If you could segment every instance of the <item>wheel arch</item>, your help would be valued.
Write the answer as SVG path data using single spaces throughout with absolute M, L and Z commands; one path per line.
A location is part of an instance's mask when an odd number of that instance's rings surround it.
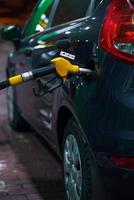
M 61 106 L 58 112 L 57 119 L 57 135 L 60 149 L 60 152 L 62 147 L 63 134 L 68 121 L 72 116 L 73 118 L 73 114 L 70 109 L 66 106 L 62 106 L 62 108 Z
M 67 124 L 70 118 L 74 118 L 74 119 L 78 125 L 78 126 L 83 134 L 80 136 L 82 137 L 85 144 L 88 143 L 89 143 L 87 137 L 84 132 L 84 131 L 81 126 L 79 120 L 75 114 L 73 108 L 65 104 L 66 105 L 63 105 L 59 108 L 57 116 L 57 122 L 56 127 L 57 125 L 56 129 L 58 141 L 60 149 L 61 150 L 63 138 L 64 131 Z
M 100 173 L 98 167 L 98 166 L 96 162 L 95 156 L 90 144 L 88 141 L 88 140 L 84 134 L 80 135 L 82 136 L 83 141 L 85 144 L 85 146 L 88 146 L 88 150 L 90 150 L 90 155 L 89 153 L 90 160 L 92 164 L 91 166 L 92 168 L 92 177 L 93 175 L 92 184 L 96 186 L 95 187 L 93 190 L 93 194 L 95 195 L 95 199 L 99 200 L 101 196 L 103 200 L 104 198 L 105 200 L 105 193 L 104 189 L 103 180 L 102 181 Z M 62 150 L 62 144 L 64 133 L 64 131 L 68 122 L 71 119 L 69 118 L 74 118 L 75 121 L 76 119 L 76 122 L 81 130 L 83 132 L 79 123 L 79 121 L 77 117 L 75 115 L 72 110 L 67 107 L 69 106 L 64 105 L 59 109 L 57 117 L 57 134 L 60 150 L 61 152 Z M 97 190 L 97 195 L 96 193 Z

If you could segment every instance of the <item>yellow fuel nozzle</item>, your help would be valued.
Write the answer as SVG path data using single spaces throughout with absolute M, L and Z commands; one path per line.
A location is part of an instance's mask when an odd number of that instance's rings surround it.
M 69 73 L 70 74 L 75 74 L 79 72 L 80 70 L 79 66 L 71 64 L 69 61 L 64 58 L 60 57 L 56 58 L 55 57 L 52 61 L 51 59 L 51 62 L 54 66 L 58 75 L 65 81 Z
M 64 82 L 67 78 L 68 74 L 77 74 L 78 72 L 91 74 L 93 72 L 89 69 L 84 68 L 80 68 L 79 66 L 71 64 L 68 60 L 62 57 L 58 57 L 56 58 L 51 60 L 50 65 L 35 69 L 32 70 L 27 72 L 21 73 L 23 74 L 16 75 L 4 81 L 0 82 L 0 90 L 6 88 L 10 86 L 14 86 L 22 83 L 25 82 L 36 79 L 49 74 L 53 73 L 57 73 L 63 80 Z

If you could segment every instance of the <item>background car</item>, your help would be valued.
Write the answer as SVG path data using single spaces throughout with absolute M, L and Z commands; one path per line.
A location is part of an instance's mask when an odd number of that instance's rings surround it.
M 51 0 L 44 1 L 39 1 L 26 25 L 23 30 L 15 26 L 9 27 L 5 27 L 3 38 L 12 40 L 16 46 L 16 51 L 10 53 L 7 69 L 7 77 L 32 69 L 44 67 L 46 60 L 61 56 L 65 57 L 73 63 L 91 69 L 96 72 L 96 76 L 80 75 L 82 76 L 73 76 L 66 80 L 63 85 L 52 92 L 47 91 L 51 89 L 61 80 L 55 79 L 55 74 L 12 88 L 8 88 L 8 97 L 9 119 L 12 128 L 16 130 L 27 130 L 29 124 L 40 133 L 62 159 L 65 190 L 65 195 L 67 200 L 91 200 L 129 198 L 133 199 L 134 150 L 133 152 L 134 140 L 134 120 L 133 85 L 134 37 L 133 22 L 134 6 L 133 1 L 122 0 L 87 0 L 81 1 L 75 0 L 69 1 L 65 0 L 59 1 L 55 0 Z

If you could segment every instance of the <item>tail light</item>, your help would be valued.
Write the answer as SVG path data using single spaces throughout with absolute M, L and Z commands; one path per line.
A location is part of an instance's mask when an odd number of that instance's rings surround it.
M 129 169 L 134 169 L 134 157 L 120 157 L 108 156 L 112 163 L 118 167 Z
M 125 61 L 129 62 L 134 63 L 134 7 L 133 3 L 129 0 L 111 0 L 111 2 L 107 10 L 106 15 L 102 29 L 100 35 L 100 47 L 107 51 L 109 53 Z

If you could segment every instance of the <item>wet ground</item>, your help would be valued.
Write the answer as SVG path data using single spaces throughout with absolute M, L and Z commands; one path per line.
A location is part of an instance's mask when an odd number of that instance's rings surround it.
M 7 115 L 6 96 L 6 90 L 2 90 L 4 91 L 0 91 L 0 200 L 63 200 L 63 187 L 61 167 L 60 163 L 52 153 L 45 143 L 40 141 L 40 138 L 37 137 L 36 133 L 32 132 L 18 134 L 17 132 L 12 131 L 8 123 Z M 0 80 L 4 79 L 5 75 L 6 56 L 6 52 L 8 51 L 10 44 L 4 46 L 0 42 Z M 4 54 L 1 48 L 4 49 Z

